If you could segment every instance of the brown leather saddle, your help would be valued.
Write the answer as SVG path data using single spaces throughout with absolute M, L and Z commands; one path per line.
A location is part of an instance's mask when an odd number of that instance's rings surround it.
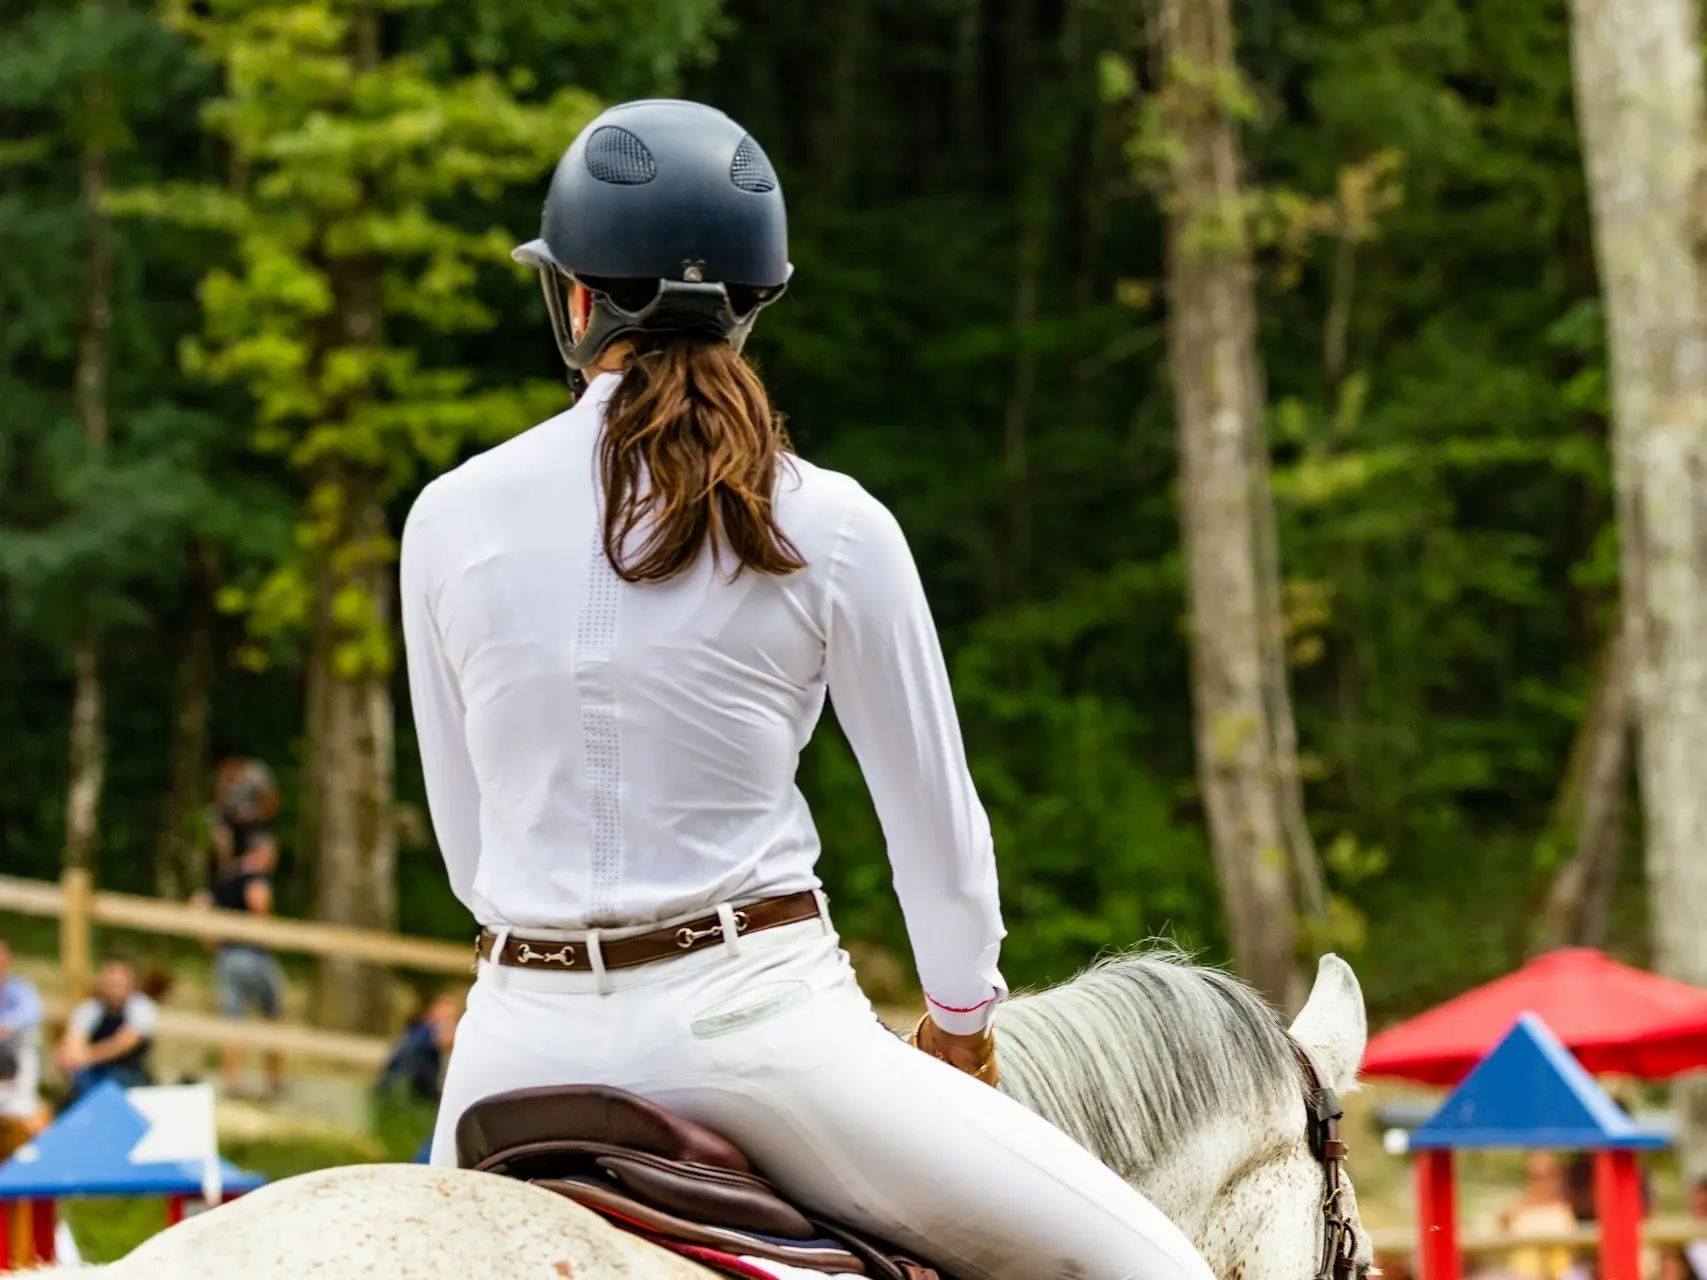
M 944 1280 L 935 1270 L 882 1244 L 795 1206 L 753 1170 L 743 1153 L 720 1135 L 637 1096 L 610 1087 L 579 1085 L 516 1090 L 491 1096 L 468 1108 L 455 1131 L 459 1166 L 525 1180 L 574 1200 L 624 1229 L 715 1267 L 720 1257 L 770 1260 L 821 1272 L 862 1274 L 876 1280 Z M 734 1267 L 724 1268 L 732 1274 L 751 1275 Z

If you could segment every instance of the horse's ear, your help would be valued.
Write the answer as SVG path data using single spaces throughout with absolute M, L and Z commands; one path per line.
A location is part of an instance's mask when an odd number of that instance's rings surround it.
M 1320 959 L 1316 981 L 1306 1004 L 1292 1024 L 1292 1036 L 1308 1050 L 1327 1075 L 1329 1085 L 1340 1094 L 1354 1090 L 1368 1035 L 1366 1011 L 1361 987 L 1350 965 L 1331 952 Z

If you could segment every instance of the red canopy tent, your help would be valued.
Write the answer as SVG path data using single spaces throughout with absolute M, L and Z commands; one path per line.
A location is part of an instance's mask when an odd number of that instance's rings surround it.
M 1537 1013 L 1589 1072 L 1657 1079 L 1707 1067 L 1707 991 L 1616 963 L 1593 949 L 1571 948 L 1547 953 L 1512 973 L 1375 1036 L 1367 1046 L 1362 1069 L 1365 1075 L 1397 1077 L 1445 1087 L 1457 1084 L 1497 1044 L 1523 1012 Z

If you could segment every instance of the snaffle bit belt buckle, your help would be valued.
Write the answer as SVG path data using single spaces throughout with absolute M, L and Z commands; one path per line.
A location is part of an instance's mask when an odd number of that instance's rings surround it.
M 573 947 L 566 944 L 553 951 L 538 951 L 523 941 L 517 951 L 517 957 L 522 965 L 560 965 L 566 968 L 573 967 L 575 960 L 575 951 Z
M 724 935 L 724 926 L 719 923 L 706 928 L 697 930 L 687 926 L 680 927 L 675 934 L 676 945 L 683 950 L 691 949 L 697 942 Z M 749 926 L 748 918 L 744 912 L 738 910 L 733 913 L 736 934 L 744 933 Z

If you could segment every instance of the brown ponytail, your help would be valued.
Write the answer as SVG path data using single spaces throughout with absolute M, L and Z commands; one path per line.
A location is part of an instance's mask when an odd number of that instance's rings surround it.
M 786 433 L 754 369 L 727 344 L 670 336 L 636 348 L 607 407 L 599 462 L 606 499 L 603 529 L 604 554 L 620 577 L 631 583 L 668 581 L 691 566 L 709 539 L 716 564 L 725 549 L 735 556 L 734 579 L 747 570 L 782 576 L 805 567 L 805 561 L 775 521 L 773 501 L 779 457 L 793 452 Z M 648 532 L 631 562 L 624 554 L 627 537 L 644 522 Z

